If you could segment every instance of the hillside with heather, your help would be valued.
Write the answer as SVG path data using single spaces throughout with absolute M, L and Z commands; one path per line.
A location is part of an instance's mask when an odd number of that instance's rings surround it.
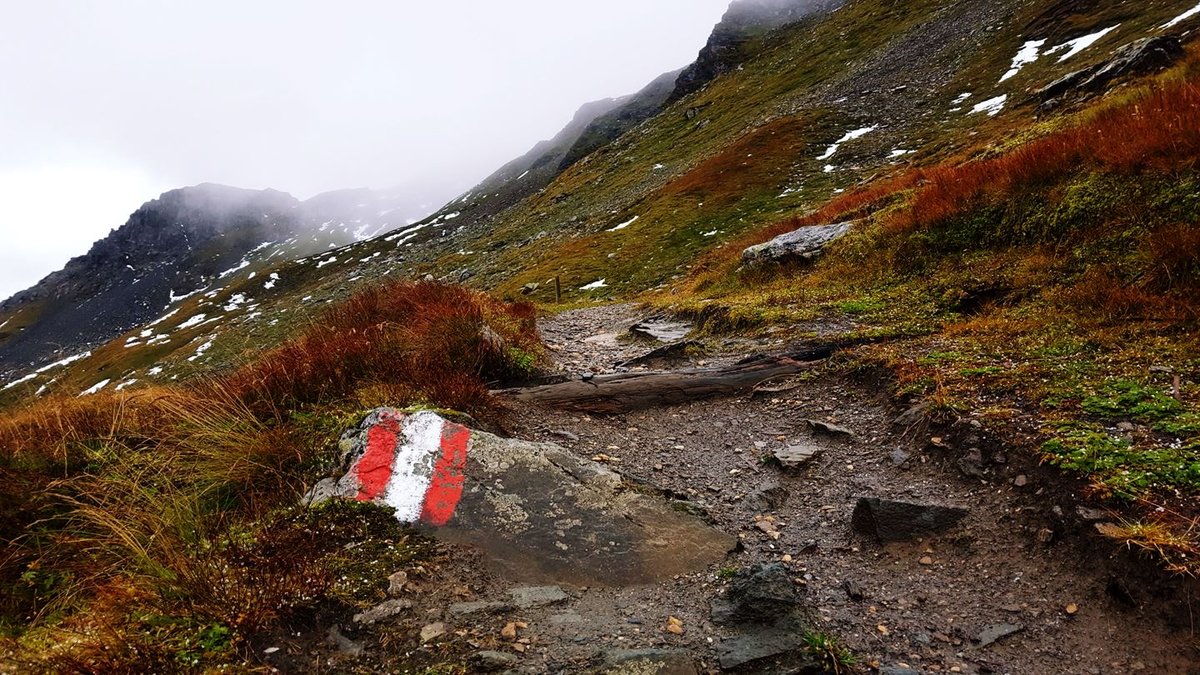
M 411 672 L 784 673 L 1194 672 L 1197 658 L 1191 603 L 1200 569 L 1200 69 L 1200 8 L 1190 1 L 738 0 L 690 64 L 625 97 L 586 103 L 565 128 L 425 218 L 411 197 L 347 190 L 301 202 L 283 193 L 205 185 L 165 193 L 62 270 L 0 305 L 0 535 L 7 545 L 0 563 L 0 672 Z

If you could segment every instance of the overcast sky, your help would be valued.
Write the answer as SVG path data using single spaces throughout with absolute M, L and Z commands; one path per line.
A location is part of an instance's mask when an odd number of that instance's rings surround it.
M 417 3 L 410 0 L 40 0 L 5 3 L 0 35 L 0 298 L 31 285 L 119 225 L 142 203 L 171 188 L 205 182 L 284 190 L 302 199 L 336 188 L 412 186 L 414 190 L 461 192 L 535 143 L 556 133 L 585 101 L 632 93 L 658 75 L 691 62 L 730 0 L 467 0 Z

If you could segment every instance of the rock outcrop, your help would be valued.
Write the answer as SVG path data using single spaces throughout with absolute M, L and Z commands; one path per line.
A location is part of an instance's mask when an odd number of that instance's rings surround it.
M 750 265 L 773 262 L 777 263 L 797 260 L 804 261 L 813 260 L 820 256 L 829 244 L 849 234 L 853 226 L 850 222 L 829 225 L 804 227 L 779 236 L 768 242 L 745 249 L 742 256 L 743 262 Z
M 1115 81 L 1121 78 L 1143 75 L 1161 71 L 1171 66 L 1186 54 L 1179 38 L 1172 36 L 1156 36 L 1141 39 L 1123 46 L 1107 60 L 1088 68 L 1072 72 L 1056 80 L 1040 90 L 1034 96 L 1040 101 L 1039 112 L 1048 112 L 1062 103 L 1065 98 L 1093 95 L 1104 91 Z

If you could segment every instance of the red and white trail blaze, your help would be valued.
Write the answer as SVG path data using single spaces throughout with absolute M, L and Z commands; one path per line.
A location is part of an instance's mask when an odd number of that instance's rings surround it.
M 357 501 L 379 501 L 394 508 L 398 519 L 403 522 L 422 522 L 436 526 L 446 525 L 453 516 L 464 489 L 466 463 L 471 441 L 470 432 L 466 427 L 449 422 L 431 411 L 412 414 L 386 414 L 367 431 L 366 450 L 350 470 L 358 483 Z

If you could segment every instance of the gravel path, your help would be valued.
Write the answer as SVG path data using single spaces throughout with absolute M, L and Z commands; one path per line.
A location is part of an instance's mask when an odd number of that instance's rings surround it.
M 684 497 L 741 540 L 744 550 L 731 555 L 724 566 L 742 568 L 758 562 L 785 561 L 807 592 L 823 630 L 844 640 L 868 665 L 910 667 L 919 672 L 1046 673 L 1197 672 L 1184 598 L 1165 606 L 1131 577 L 1123 579 L 1122 559 L 1114 550 L 1086 551 L 1069 536 L 1070 525 L 1056 515 L 1050 493 L 1059 490 L 1014 458 L 982 479 L 965 476 L 939 446 L 968 443 L 995 447 L 970 421 L 935 442 L 894 425 L 883 388 L 830 376 L 803 382 L 801 388 L 771 397 L 715 400 L 605 418 L 536 409 L 520 410 L 515 427 L 518 437 L 557 442 L 584 456 L 611 455 L 614 468 L 635 480 Z M 707 668 L 714 667 L 714 647 L 726 633 L 709 620 L 709 602 L 725 584 L 719 569 L 649 587 L 575 590 L 578 600 L 529 619 L 547 668 L 572 670 L 606 647 L 688 649 Z M 647 350 L 646 345 L 624 344 L 615 339 L 642 315 L 634 306 L 622 305 L 569 312 L 543 321 L 543 332 L 564 370 L 611 372 L 614 364 Z M 851 535 L 850 516 L 860 496 L 967 507 L 971 514 L 958 527 L 939 538 L 884 546 Z M 777 446 L 813 442 L 827 448 L 809 467 L 791 473 L 763 463 L 762 456 Z M 850 439 L 814 436 L 807 418 L 836 423 L 854 432 Z M 774 510 L 752 493 L 778 484 L 791 496 Z M 977 643 L 982 633 L 997 627 L 1016 632 L 986 647 Z M 684 620 L 683 636 L 663 630 L 669 615 Z M 724 357 L 744 356 L 748 344 L 726 344 Z M 863 591 L 861 600 L 850 599 L 846 586 Z M 775 518 L 772 526 L 757 526 L 763 516 Z M 781 339 L 753 345 L 767 350 Z

